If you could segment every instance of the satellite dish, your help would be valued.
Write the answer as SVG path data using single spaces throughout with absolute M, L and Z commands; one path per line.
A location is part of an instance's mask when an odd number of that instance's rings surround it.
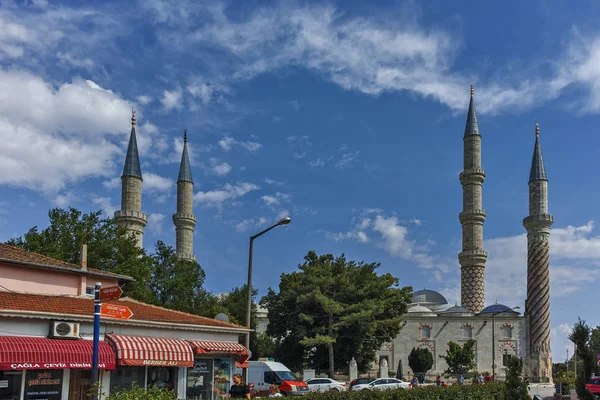
M 229 318 L 226 314 L 222 313 L 220 313 L 216 315 L 214 319 L 219 320 L 225 322 L 229 322 Z

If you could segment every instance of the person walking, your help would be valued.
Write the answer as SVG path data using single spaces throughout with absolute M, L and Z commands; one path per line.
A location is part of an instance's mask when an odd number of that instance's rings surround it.
M 436 386 L 440 387 L 438 386 L 440 386 L 442 381 L 441 382 L 441 377 L 439 374 L 436 378 Z
M 233 376 L 234 385 L 231 386 L 229 393 L 231 398 L 240 398 L 251 399 L 250 390 L 248 386 L 244 384 L 243 379 L 241 375 L 236 373 Z
M 464 377 L 461 375 L 459 375 L 457 379 L 457 383 L 460 385 L 463 385 L 464 383 Z

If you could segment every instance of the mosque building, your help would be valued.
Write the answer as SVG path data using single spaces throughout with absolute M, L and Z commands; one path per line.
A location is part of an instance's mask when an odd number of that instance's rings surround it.
M 385 359 L 390 369 L 395 369 L 401 360 L 406 372 L 408 368 L 408 356 L 413 348 L 427 348 L 433 353 L 434 365 L 427 375 L 434 376 L 444 373 L 447 368 L 446 361 L 438 356 L 445 355 L 450 341 L 463 343 L 470 339 L 475 339 L 475 361 L 479 372 L 487 371 L 499 378 L 505 377 L 508 356 L 518 356 L 524 360 L 525 370 L 532 382 L 552 382 L 552 356 L 550 350 L 549 270 L 549 229 L 554 219 L 548 212 L 548 182 L 539 139 L 539 127 L 536 122 L 534 151 L 529 180 L 529 215 L 522 221 L 527 233 L 528 248 L 527 271 L 527 296 L 523 315 L 516 311 L 519 307 L 495 304 L 485 307 L 484 280 L 487 253 L 483 247 L 483 227 L 486 215 L 482 202 L 482 192 L 485 173 L 481 164 L 481 137 L 474 102 L 473 86 L 471 85 L 470 101 L 464 134 L 464 168 L 459 177 L 463 192 L 463 208 L 459 215 L 462 231 L 462 251 L 457 255 L 461 269 L 461 304 L 450 305 L 439 292 L 424 289 L 414 292 L 398 336 L 392 341 L 383 345 L 377 354 L 377 361 L 381 362 Z M 115 220 L 136 238 L 138 246 L 142 248 L 143 232 L 148 217 L 141 211 L 142 189 L 143 182 L 137 145 L 135 128 L 136 120 L 133 112 L 131 133 L 122 176 L 122 192 L 121 209 L 115 212 Z M 187 133 L 184 133 L 184 143 L 177 185 L 177 209 L 172 219 L 176 228 L 176 255 L 182 259 L 195 260 L 193 249 L 193 234 L 197 218 L 193 215 L 193 182 L 187 147 Z M 259 331 L 264 331 L 268 322 L 266 309 L 260 308 L 258 318 Z
M 548 212 L 548 182 L 539 139 L 539 127 L 536 122 L 534 151 L 529 180 L 529 215 L 522 221 L 527 233 L 528 248 L 527 271 L 527 297 L 523 316 L 518 312 L 519 306 L 512 307 L 497 303 L 484 307 L 484 276 L 487 253 L 483 247 L 483 226 L 486 216 L 482 203 L 482 190 L 485 174 L 481 164 L 481 137 L 475 109 L 472 85 L 464 137 L 464 169 L 459 176 L 463 191 L 463 211 L 458 215 L 462 228 L 462 250 L 457 257 L 461 267 L 461 304 L 450 305 L 444 296 L 435 291 L 426 289 L 414 291 L 399 334 L 392 342 L 384 344 L 377 354 L 379 365 L 385 359 L 390 369 L 395 369 L 401 360 L 405 372 L 408 368 L 408 356 L 413 348 L 428 348 L 433 355 L 434 363 L 427 376 L 431 378 L 443 373 L 447 368 L 446 361 L 438 356 L 446 354 L 450 341 L 462 344 L 471 339 L 475 339 L 475 360 L 478 372 L 488 372 L 498 378 L 504 378 L 506 374 L 506 364 L 509 356 L 518 356 L 524 360 L 524 373 L 528 374 L 532 382 L 552 382 L 552 358 L 550 347 L 549 268 L 549 229 L 554 219 Z

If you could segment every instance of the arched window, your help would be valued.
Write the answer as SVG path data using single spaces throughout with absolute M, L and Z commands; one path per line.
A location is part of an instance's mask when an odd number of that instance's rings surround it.
M 505 338 L 512 338 L 512 327 L 508 325 L 506 325 L 502 327 L 502 331 L 504 339 Z
M 472 338 L 472 327 L 467 325 L 466 325 L 464 326 L 463 327 L 463 337 L 466 338 Z
M 421 337 L 424 338 L 430 338 L 431 336 L 431 328 L 428 326 L 422 326 L 421 329 Z

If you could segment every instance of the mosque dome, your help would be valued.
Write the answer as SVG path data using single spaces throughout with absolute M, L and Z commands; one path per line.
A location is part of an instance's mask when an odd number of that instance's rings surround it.
M 481 311 L 478 313 L 481 314 L 502 313 L 503 312 L 519 314 L 518 312 L 511 308 L 507 306 L 502 304 L 497 303 L 486 307 Z
M 417 304 L 412 306 L 408 309 L 407 313 L 412 314 L 429 314 L 433 316 L 437 315 L 430 309 L 421 305 Z
M 419 304 L 428 306 L 429 305 L 442 305 L 448 303 L 445 297 L 436 291 L 424 289 L 417 291 L 413 292 L 412 297 L 412 304 Z
M 444 304 L 435 307 L 434 312 L 440 313 L 445 311 L 452 307 L 455 307 L 451 304 Z
M 462 316 L 466 316 L 466 315 L 470 316 L 474 315 L 469 310 L 460 306 L 456 305 L 446 309 L 446 310 L 440 313 L 441 314 L 445 315 L 452 314 L 459 314 Z

